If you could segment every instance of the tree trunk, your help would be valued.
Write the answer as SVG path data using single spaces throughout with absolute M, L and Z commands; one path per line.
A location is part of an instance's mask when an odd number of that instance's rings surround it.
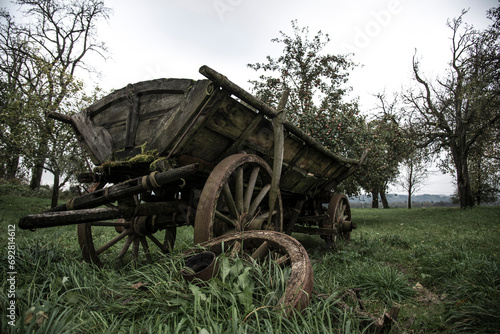
M 60 176 L 58 171 L 54 171 L 53 187 L 52 192 L 52 197 L 51 206 L 52 208 L 56 207 L 58 203 L 59 191 Z
M 464 209 L 468 207 L 473 207 L 475 202 L 471 187 L 470 179 L 468 171 L 467 160 L 465 154 L 454 154 L 455 159 L 455 163 L 457 175 L 456 174 L 457 180 L 458 192 L 460 208 Z
M 390 208 L 389 205 L 386 195 L 384 191 L 382 191 L 380 192 L 380 196 L 383 206 L 383 208 L 386 209 Z
M 41 181 L 43 173 L 43 167 L 44 165 L 42 161 L 41 163 L 37 163 L 35 167 L 32 169 L 32 173 L 30 185 L 30 189 L 34 190 L 40 188 L 41 184 Z
M 411 188 L 409 188 L 408 193 L 408 199 L 407 208 L 410 209 L 412 208 L 412 193 Z
M 15 178 L 19 167 L 19 156 L 14 156 L 16 157 L 11 157 L 11 159 L 9 159 L 5 172 L 5 176 L 4 176 L 6 180 L 13 179 Z
M 379 192 L 377 191 L 372 191 L 372 208 L 379 208 L 378 200 L 378 196 Z
M 42 182 L 42 178 L 45 165 L 45 160 L 47 156 L 47 150 L 49 145 L 47 140 L 43 139 L 39 144 L 34 156 L 35 162 L 35 166 L 32 170 L 31 180 L 30 187 L 33 190 L 40 188 Z M 51 133 L 47 125 L 44 127 L 47 128 L 46 133 Z

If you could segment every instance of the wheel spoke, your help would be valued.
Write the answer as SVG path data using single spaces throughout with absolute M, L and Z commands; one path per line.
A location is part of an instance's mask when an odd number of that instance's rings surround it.
M 140 239 L 141 245 L 142 243 L 143 250 L 145 254 L 146 260 L 148 263 L 152 262 L 152 258 L 151 256 L 149 247 L 147 241 L 145 237 L 141 237 Z
M 175 240 L 175 235 L 173 234 L 172 233 L 170 229 L 166 229 L 165 231 L 164 240 L 163 244 L 165 249 L 167 249 L 167 251 L 169 251 L 173 248 Z M 168 246 L 168 250 L 167 248 Z
M 225 223 L 234 227 L 237 228 L 238 226 L 236 221 L 228 217 L 217 210 L 215 212 L 215 217 L 221 220 Z
M 97 256 L 118 242 L 126 236 L 131 232 L 131 229 L 127 229 L 114 238 L 104 245 L 102 246 L 97 250 L 96 251 Z
M 133 242 L 132 255 L 132 259 L 133 261 L 137 261 L 139 252 L 139 238 L 137 237 L 135 238 L 134 238 Z
M 127 239 L 119 254 L 117 258 L 119 261 L 123 260 L 123 258 L 128 249 L 132 243 L 134 239 L 134 235 L 130 234 L 129 234 Z
M 243 213 L 243 195 L 244 181 L 243 168 L 241 167 L 237 169 L 236 174 L 235 195 L 235 201 L 236 207 L 239 213 Z
M 255 260 L 264 258 L 267 254 L 269 250 L 269 244 L 266 240 L 251 254 L 251 258 Z
M 278 265 L 282 265 L 288 262 L 290 259 L 289 255 L 284 255 L 282 256 L 275 261 Z
M 262 189 L 259 193 L 255 198 L 251 205 L 249 210 L 249 214 L 252 215 L 254 214 L 257 208 L 258 208 L 262 201 L 269 191 L 270 190 L 271 184 L 267 184 L 266 186 L 262 188 Z
M 230 189 L 228 183 L 226 182 L 223 187 L 223 192 L 226 204 L 232 218 L 237 219 L 239 215 Z
M 261 168 L 257 166 L 255 167 L 254 167 L 251 173 L 248 183 L 244 198 L 244 212 L 249 212 L 251 200 L 257 179 L 260 169 Z
M 343 200 L 340 207 L 340 213 L 341 215 L 345 214 L 347 206 L 347 202 L 346 204 Z
M 150 235 L 148 234 L 147 236 L 153 243 L 159 247 L 162 252 L 167 252 L 168 250 L 164 248 L 166 247 L 153 235 Z
M 269 212 L 266 212 L 252 219 L 248 224 L 250 230 L 261 229 L 262 229 L 262 225 L 264 222 L 264 221 L 268 220 L 269 216 Z M 278 211 L 274 210 L 271 216 L 273 216 L 278 213 L 276 212 Z

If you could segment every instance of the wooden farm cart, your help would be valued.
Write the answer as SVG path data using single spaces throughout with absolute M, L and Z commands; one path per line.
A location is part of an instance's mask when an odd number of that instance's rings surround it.
M 209 67 L 203 66 L 199 72 L 209 79 L 195 81 L 186 79 L 163 79 L 140 82 L 116 91 L 72 117 L 52 113 L 54 118 L 72 125 L 79 141 L 96 167 L 92 173 L 81 175 L 80 179 L 91 184 L 87 193 L 51 210 L 21 218 L 19 226 L 25 229 L 33 229 L 78 223 L 78 238 L 84 259 L 99 266 L 111 258 L 137 260 L 141 257 L 151 260 L 150 246 L 156 246 L 165 254 L 174 246 L 177 226 L 194 225 L 194 242 L 199 243 L 230 233 L 254 230 L 270 230 L 288 233 L 296 232 L 320 235 L 333 248 L 337 237 L 348 238 L 355 225 L 352 221 L 348 199 L 342 194 L 333 194 L 331 190 L 356 170 L 364 160 L 347 159 L 334 154 L 285 119 L 286 92 L 277 111 L 257 99 Z M 255 251 L 254 257 L 267 251 L 267 244 Z

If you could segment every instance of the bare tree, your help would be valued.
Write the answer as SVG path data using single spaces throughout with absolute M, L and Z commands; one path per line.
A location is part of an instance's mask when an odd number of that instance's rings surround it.
M 427 161 L 421 153 L 423 151 L 415 151 L 413 154 L 403 160 L 401 164 L 402 168 L 402 175 L 400 178 L 398 183 L 406 190 L 408 195 L 408 199 L 407 208 L 410 209 L 412 208 L 412 195 L 419 190 L 420 190 L 428 176 Z
M 463 18 L 467 11 L 463 11 L 461 16 L 447 23 L 452 32 L 451 45 L 451 59 L 446 77 L 436 79 L 432 81 L 428 80 L 422 75 L 419 62 L 414 56 L 413 63 L 413 71 L 420 88 L 418 92 L 411 92 L 406 96 L 413 108 L 413 126 L 423 139 L 421 146 L 432 146 L 436 152 L 443 150 L 449 153 L 450 161 L 456 172 L 456 178 L 461 208 L 474 206 L 474 202 L 469 173 L 468 161 L 471 148 L 488 129 L 497 125 L 500 120 L 499 108 L 500 104 L 500 91 L 498 85 L 498 79 L 500 59 L 499 34 L 494 32 L 490 29 L 483 32 L 476 31 L 473 27 L 464 23 Z

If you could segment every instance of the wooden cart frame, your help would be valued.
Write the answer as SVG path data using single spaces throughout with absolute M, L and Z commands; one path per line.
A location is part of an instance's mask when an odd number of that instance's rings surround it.
M 116 249 L 116 259 L 123 260 L 129 253 L 134 261 L 142 257 L 151 260 L 151 244 L 166 253 L 174 246 L 176 228 L 185 225 L 194 226 L 194 242 L 200 243 L 234 232 L 269 230 L 290 234 L 295 232 L 319 235 L 333 248 L 337 238 L 349 239 L 350 233 L 356 226 L 352 221 L 347 196 L 331 192 L 337 185 L 355 172 L 365 159 L 347 159 L 333 153 L 285 119 L 287 94 L 286 90 L 277 111 L 270 107 L 207 66 L 202 66 L 199 71 L 208 79 L 195 81 L 186 79 L 159 79 L 130 85 L 111 94 L 72 117 L 56 114 L 50 116 L 72 125 L 81 144 L 97 167 L 94 172 L 83 176 L 91 185 L 88 193 L 46 212 L 21 218 L 19 225 L 24 230 L 72 224 L 78 224 L 78 237 L 84 260 L 103 266 L 102 256 L 111 249 Z M 95 231 L 101 228 L 116 229 L 116 237 L 102 241 Z M 267 250 L 265 246 L 251 255 L 258 256 Z

